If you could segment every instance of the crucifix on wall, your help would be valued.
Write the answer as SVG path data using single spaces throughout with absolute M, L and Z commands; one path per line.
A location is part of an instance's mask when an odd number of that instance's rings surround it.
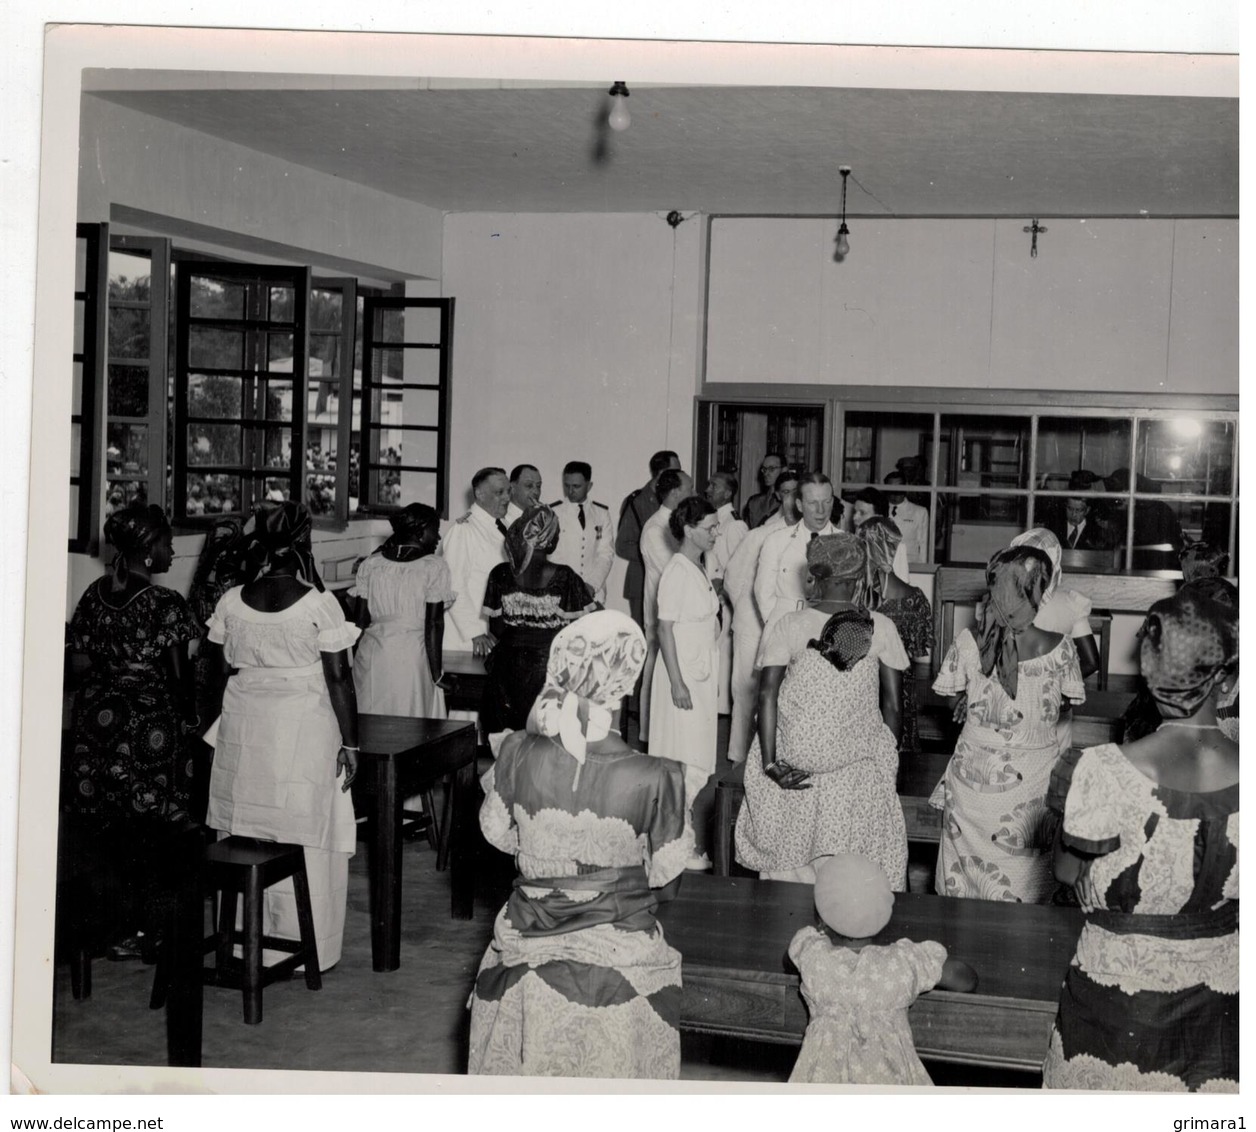
M 1025 233 L 1032 233 L 1030 256 L 1035 259 L 1038 254 L 1038 234 L 1047 232 L 1047 227 L 1040 225 L 1037 218 L 1034 218 L 1031 225 L 1022 227 Z

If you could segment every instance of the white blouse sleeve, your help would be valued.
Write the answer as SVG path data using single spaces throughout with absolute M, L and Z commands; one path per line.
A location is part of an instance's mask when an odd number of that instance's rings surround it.
M 873 634 L 870 652 L 885 666 L 903 672 L 911 665 L 896 627 L 889 618 L 881 614 L 872 612 Z
M 217 644 L 223 644 L 226 639 L 226 617 L 228 608 L 235 602 L 239 600 L 240 587 L 233 587 L 220 598 L 209 620 L 207 628 L 207 640 Z
M 313 619 L 318 631 L 318 645 L 320 652 L 338 652 L 352 646 L 360 635 L 360 630 L 354 625 L 348 623 L 338 602 L 334 595 L 328 592 L 322 592 L 318 596 L 313 613 Z

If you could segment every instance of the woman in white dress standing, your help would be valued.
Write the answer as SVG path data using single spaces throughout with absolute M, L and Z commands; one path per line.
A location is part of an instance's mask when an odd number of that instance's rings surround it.
M 671 533 L 680 543 L 680 549 L 662 570 L 657 599 L 659 650 L 663 664 L 654 669 L 649 737 L 649 753 L 681 762 L 685 768 L 686 808 L 691 818 L 694 800 L 714 771 L 716 759 L 719 658 L 718 650 L 720 601 L 702 566 L 702 555 L 711 551 L 719 528 L 715 508 L 702 496 L 690 496 L 680 501 L 668 520 Z M 710 858 L 696 849 L 689 868 L 708 868 Z
M 221 832 L 303 845 L 320 968 L 325 971 L 340 961 L 348 884 L 348 860 L 355 850 L 356 830 L 349 788 L 357 769 L 357 713 L 349 652 L 360 631 L 348 624 L 335 597 L 325 591 L 310 555 L 311 516 L 304 506 L 291 501 L 259 511 L 250 556 L 260 575 L 223 595 L 209 621 L 208 642 L 221 647 L 225 662 L 236 670 L 227 682 L 220 720 L 206 737 L 215 748 L 206 825 Z M 300 939 L 291 879 L 265 890 L 263 933 L 292 940 Z
M 359 712 L 437 719 L 447 718 L 444 694 L 438 683 L 442 674 L 442 651 L 445 611 L 454 601 L 449 568 L 444 559 L 434 553 L 440 542 L 439 519 L 434 508 L 414 502 L 389 518 L 394 534 L 360 565 L 350 595 L 359 599 L 358 626 L 363 632 L 354 657 L 353 672 Z

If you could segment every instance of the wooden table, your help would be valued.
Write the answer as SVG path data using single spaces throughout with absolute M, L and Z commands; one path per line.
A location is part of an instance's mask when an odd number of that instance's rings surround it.
M 876 942 L 937 940 L 946 946 L 951 957 L 970 963 L 979 975 L 978 991 L 971 994 L 935 990 L 921 996 L 908 1012 L 917 1051 L 929 1059 L 990 1067 L 1038 1070 L 1045 1054 L 1062 980 L 1073 953 L 1082 918 L 1078 909 L 897 893 L 892 920 Z M 808 1016 L 786 949 L 795 931 L 815 921 L 812 886 L 687 873 L 677 899 L 659 909 L 667 940 L 683 955 L 682 1029 L 776 1043 L 800 1044 Z
M 446 807 L 451 825 L 450 833 L 451 917 L 458 919 L 471 919 L 475 877 L 474 830 L 476 793 L 476 738 L 474 725 L 468 722 L 363 714 L 359 715 L 360 768 L 353 789 L 356 812 L 371 814 L 368 855 L 373 970 L 392 971 L 400 966 L 401 851 L 402 799 L 448 777 L 453 804 Z

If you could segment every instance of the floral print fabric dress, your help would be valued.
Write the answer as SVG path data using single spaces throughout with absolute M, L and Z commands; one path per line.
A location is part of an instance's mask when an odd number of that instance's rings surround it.
M 967 694 L 967 717 L 951 760 L 929 803 L 944 813 L 935 879 L 936 890 L 940 895 L 1036 903 L 1049 901 L 1055 887 L 1050 857 L 1053 828 L 1045 803 L 1050 776 L 1059 753 L 1056 726 L 1063 698 L 1082 703 L 1085 695 L 1076 648 L 1068 636 L 1044 656 L 1019 662 L 1016 699 L 1011 698 L 995 676 L 983 676 L 977 642 L 967 628 L 952 643 L 933 687 L 941 695 Z
M 655 914 L 659 889 L 681 875 L 693 846 L 685 824 L 683 770 L 679 763 L 629 750 L 589 754 L 581 767 L 558 742 L 541 735 L 515 731 L 504 739 L 495 763 L 482 780 L 486 796 L 479 820 L 489 843 L 515 856 L 520 874 L 511 897 L 498 916 L 471 995 L 470 1073 L 623 1078 L 677 1078 L 680 1062 L 681 955 L 667 944 Z
M 919 588 L 911 587 L 907 597 L 883 601 L 877 610 L 894 623 L 909 659 L 927 656 L 932 652 L 935 642 L 932 605 Z M 918 702 L 915 678 L 910 664 L 901 674 L 902 736 L 899 749 L 907 754 L 920 751 L 918 728 Z
M 802 976 L 801 992 L 808 1006 L 809 1022 L 789 1083 L 933 1085 L 915 1049 L 907 1011 L 919 994 L 932 989 L 941 977 L 948 951 L 936 941 L 915 942 L 903 939 L 888 945 L 866 945 L 857 951 L 835 943 L 813 926 L 797 931 L 787 952 Z
M 1114 744 L 1107 744 L 1063 757 L 1052 780 L 1049 803 L 1064 814 L 1061 835 L 1064 845 L 1095 856 L 1089 878 L 1104 908 L 1088 913 L 1061 991 L 1059 1008 L 1044 1067 L 1044 1084 L 1047 1088 L 1170 1091 L 1236 1091 L 1238 1087 L 1239 998 L 1238 869 L 1239 786 L 1198 794 L 1167 788 L 1144 776 Z

